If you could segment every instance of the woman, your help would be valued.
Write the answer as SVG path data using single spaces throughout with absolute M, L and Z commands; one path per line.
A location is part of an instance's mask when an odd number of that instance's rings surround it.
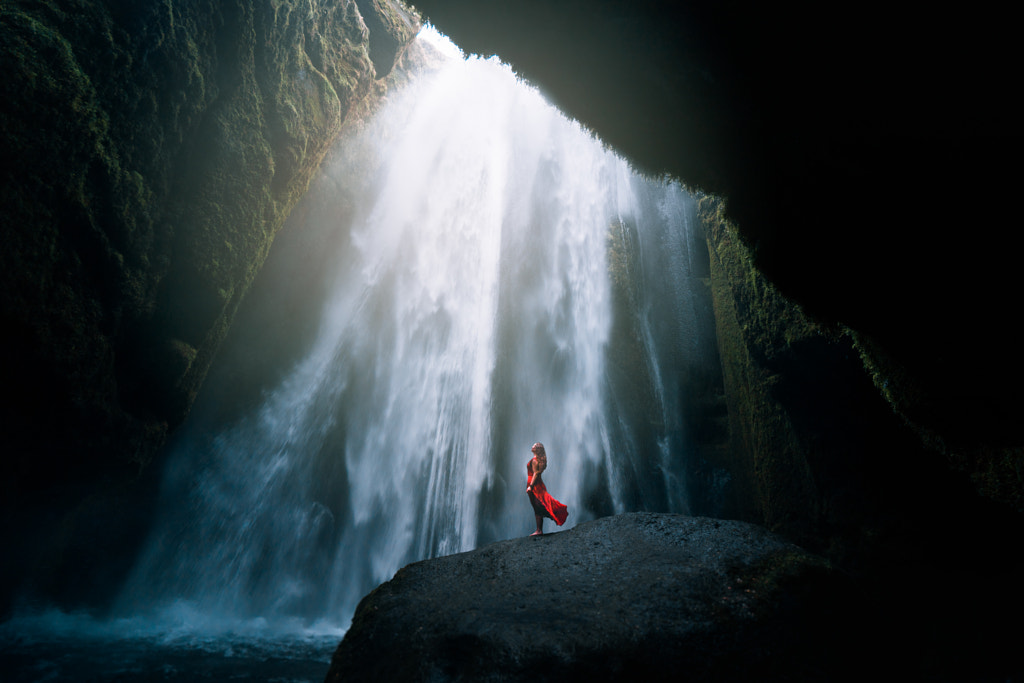
M 553 498 L 548 492 L 540 476 L 547 466 L 547 457 L 543 444 L 538 442 L 534 444 L 531 450 L 534 456 L 527 464 L 528 482 L 526 490 L 535 514 L 536 524 L 536 531 L 530 536 L 543 535 L 542 527 L 544 516 L 554 520 L 558 526 L 563 525 L 567 517 L 567 506 Z

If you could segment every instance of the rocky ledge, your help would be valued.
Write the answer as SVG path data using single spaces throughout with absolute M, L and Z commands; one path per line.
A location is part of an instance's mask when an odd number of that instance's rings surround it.
M 589 521 L 567 531 L 494 543 L 473 551 L 410 564 L 363 599 L 331 665 L 327 681 L 481 681 L 760 680 L 855 680 L 880 656 L 862 628 L 866 611 L 851 581 L 823 560 L 753 524 L 677 515 L 633 513 Z

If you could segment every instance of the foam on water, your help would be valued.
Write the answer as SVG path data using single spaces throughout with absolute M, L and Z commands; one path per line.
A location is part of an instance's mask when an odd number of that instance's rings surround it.
M 67 612 L 50 608 L 23 610 L 0 626 L 0 672 L 5 683 L 74 680 L 105 681 L 149 680 L 176 681 L 213 680 L 319 682 L 325 678 L 332 653 L 344 634 L 337 626 L 289 619 L 271 621 L 261 618 L 244 620 L 216 618 L 190 604 L 178 602 L 158 612 L 113 618 L 98 617 L 88 612 Z

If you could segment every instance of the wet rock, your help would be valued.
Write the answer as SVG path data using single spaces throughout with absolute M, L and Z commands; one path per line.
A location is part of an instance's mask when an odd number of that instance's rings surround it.
M 752 524 L 677 515 L 634 513 L 590 521 L 564 532 L 498 542 L 473 551 L 410 564 L 363 599 L 346 636 L 334 656 L 327 680 L 419 681 L 614 680 L 806 680 L 855 678 L 859 667 L 868 666 L 864 639 L 854 635 L 862 616 L 852 584 L 822 560 Z

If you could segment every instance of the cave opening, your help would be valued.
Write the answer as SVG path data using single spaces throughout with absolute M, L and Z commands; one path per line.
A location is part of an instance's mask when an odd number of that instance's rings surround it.
M 580 519 L 629 509 L 674 510 L 756 521 L 855 576 L 876 615 L 865 630 L 908 674 L 936 680 L 1017 679 L 1020 599 L 991 587 L 1013 585 L 1022 568 L 1013 541 L 1021 537 L 1020 356 L 1015 347 L 1016 253 L 1005 247 L 1021 173 L 1005 163 L 1021 149 L 1009 22 L 985 12 L 933 14 L 866 7 L 809 33 L 803 9 L 709 3 L 416 3 L 468 48 L 494 51 L 632 162 L 695 183 L 710 193 L 699 200 L 659 178 L 644 178 L 527 106 L 510 127 L 533 131 L 546 120 L 550 155 L 537 158 L 533 144 L 512 145 L 503 170 L 465 156 L 448 169 L 470 193 L 439 222 L 454 193 L 441 187 L 411 210 L 413 194 L 396 188 L 436 184 L 422 163 L 432 132 L 422 133 L 386 163 L 379 152 L 403 148 L 402 129 L 375 127 L 364 96 L 406 77 L 392 67 L 414 29 L 397 1 L 353 3 L 258 4 L 81 2 L 57 12 L 55 3 L 15 3 L 4 10 L 0 56 L 7 69 L 0 141 L 24 163 L 5 172 L 2 306 L 10 371 L 4 424 L 15 467 L 4 480 L 3 617 L 24 586 L 33 596 L 3 625 L 2 667 L 32 681 L 67 667 L 117 679 L 154 667 L 185 680 L 201 663 L 225 678 L 253 663 L 256 678 L 319 678 L 352 601 L 398 563 L 531 530 L 521 486 L 525 445 L 544 439 L 553 458 L 549 482 Z M 487 131 L 451 106 L 422 129 L 448 130 L 452 148 Z M 296 202 L 345 112 L 349 147 L 335 150 L 307 200 Z M 63 612 L 46 604 L 108 606 L 152 526 L 154 533 L 114 611 Z M 235 309 L 287 214 L 293 215 L 236 317 Z M 161 456 L 153 455 L 190 406 L 201 382 L 200 402 Z M 569 149 L 603 170 L 594 177 L 565 161 Z M 509 95 L 482 84 L 480 112 Z M 594 232 L 565 230 L 557 217 L 582 216 Z M 562 415 L 567 426 L 552 437 L 535 425 Z M 501 216 L 501 229 L 480 235 L 486 216 Z M 414 419 L 410 405 L 443 419 Z M 700 330 L 718 326 L 718 347 Z M 519 372 L 532 358 L 544 373 Z M 509 145 L 488 145 L 491 162 Z
M 547 483 L 571 508 L 569 525 L 626 510 L 714 514 L 721 505 L 715 489 L 729 474 L 708 467 L 701 454 L 722 446 L 723 433 L 705 428 L 724 408 L 708 280 L 708 253 L 696 214 L 696 198 L 677 182 L 640 174 L 587 130 L 562 114 L 500 60 L 467 56 L 429 26 L 421 33 L 417 70 L 373 117 L 347 131 L 281 234 L 241 308 L 187 419 L 162 455 L 159 501 L 150 535 L 107 619 L 49 611 L 30 613 L 6 625 L 47 636 L 98 638 L 143 660 L 146 647 L 188 669 L 189 652 L 267 651 L 298 641 L 299 659 L 328 656 L 362 596 L 410 562 L 469 549 L 529 532 L 533 524 L 523 490 L 529 445 L 544 440 L 552 457 Z

